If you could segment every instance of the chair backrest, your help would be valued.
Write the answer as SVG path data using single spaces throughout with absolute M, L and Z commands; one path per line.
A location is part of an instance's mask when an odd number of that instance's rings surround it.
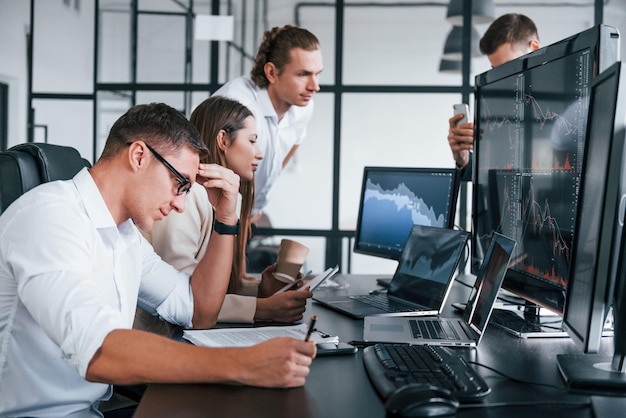
M 20 144 L 0 153 L 0 213 L 4 212 L 11 203 L 24 193 L 40 184 L 56 180 L 65 180 L 70 179 L 83 168 L 91 166 L 90 162 L 81 157 L 77 150 L 71 147 L 42 143 L 25 143 Z

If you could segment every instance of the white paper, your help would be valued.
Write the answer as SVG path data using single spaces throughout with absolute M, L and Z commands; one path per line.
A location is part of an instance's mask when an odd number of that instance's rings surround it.
M 245 347 L 254 345 L 275 337 L 289 337 L 304 340 L 308 328 L 308 324 L 303 324 L 288 326 L 263 327 L 247 328 L 234 328 L 203 330 L 185 330 L 182 337 L 196 345 L 211 347 Z M 322 337 L 319 332 L 315 332 L 311 335 L 310 340 L 316 342 L 330 342 L 339 343 L 338 337 Z

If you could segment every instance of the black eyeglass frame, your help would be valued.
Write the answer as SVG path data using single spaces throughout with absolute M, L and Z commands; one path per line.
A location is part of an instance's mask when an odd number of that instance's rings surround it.
M 149 145 L 145 143 L 146 146 L 151 152 L 157 160 L 158 160 L 174 175 L 178 182 L 177 195 L 180 196 L 184 194 L 188 194 L 190 190 L 191 186 L 191 181 L 179 172 L 166 160 L 156 151 Z M 132 141 L 126 144 L 131 145 Z

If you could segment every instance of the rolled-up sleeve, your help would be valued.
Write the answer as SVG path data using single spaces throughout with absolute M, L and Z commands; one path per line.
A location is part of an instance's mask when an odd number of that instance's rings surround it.
M 194 305 L 193 297 L 189 274 L 177 271 L 174 267 L 163 261 L 154 251 L 151 245 L 142 237 L 142 249 L 144 264 L 143 278 L 139 289 L 138 306 L 153 315 L 157 315 L 168 322 L 188 328 L 192 328 L 192 321 Z
M 62 356 L 66 362 L 73 366 L 82 377 L 86 376 L 87 368 L 95 353 L 102 345 L 105 338 L 112 330 L 123 327 L 124 322 L 121 317 L 120 312 L 103 305 L 100 299 L 78 275 L 66 274 L 40 275 L 30 277 L 19 285 L 21 299 L 35 321 L 41 325 L 44 332 L 60 347 Z M 40 299 L 53 297 L 64 298 L 57 303 L 40 304 Z

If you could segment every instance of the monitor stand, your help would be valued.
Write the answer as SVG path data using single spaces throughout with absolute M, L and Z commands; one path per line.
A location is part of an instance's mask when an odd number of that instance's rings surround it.
M 562 318 L 557 315 L 540 315 L 540 307 L 536 305 L 526 301 L 522 314 L 514 310 L 497 308 L 493 310 L 490 319 L 491 323 L 520 338 L 565 338 L 570 336 L 562 328 Z
M 603 392 L 623 394 L 626 389 L 626 370 L 625 355 L 619 355 L 609 356 L 586 354 L 559 354 L 557 358 L 559 370 L 567 386 L 572 389 L 585 390 L 590 390 L 596 392 Z

